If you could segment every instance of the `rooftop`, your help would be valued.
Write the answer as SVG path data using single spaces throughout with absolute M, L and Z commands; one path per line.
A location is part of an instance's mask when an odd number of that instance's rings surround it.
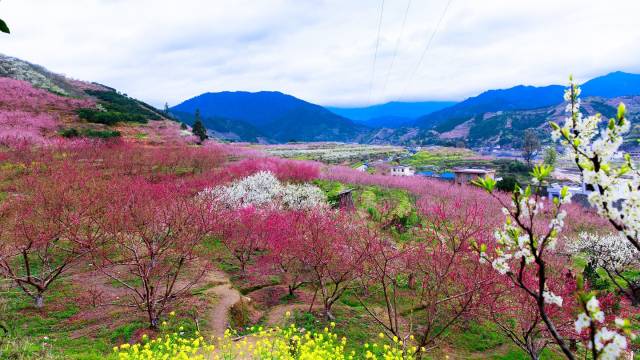
M 462 173 L 481 174 L 485 174 L 490 172 L 494 172 L 496 170 L 488 169 L 479 169 L 469 168 L 465 168 L 463 169 L 454 169 L 453 172 L 458 173 Z

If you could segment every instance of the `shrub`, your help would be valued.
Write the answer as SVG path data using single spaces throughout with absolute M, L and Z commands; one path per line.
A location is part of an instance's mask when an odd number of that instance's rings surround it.
M 150 110 L 151 106 L 150 106 L 113 91 L 86 90 L 85 92 L 99 99 L 100 103 L 105 109 L 108 112 L 128 114 L 142 120 L 141 122 L 145 122 L 148 120 L 159 120 L 160 118 L 157 114 Z
M 89 129 L 81 133 L 85 136 L 92 138 L 111 138 L 120 137 L 121 135 L 120 131 L 114 130 L 97 130 Z
M 59 134 L 64 137 L 67 138 L 77 137 L 81 135 L 80 134 L 78 130 L 74 128 L 66 128 L 68 129 L 63 129 L 59 131 Z
M 147 119 L 143 115 L 127 113 L 112 111 L 103 111 L 92 109 L 83 108 L 76 111 L 76 112 L 80 118 L 84 119 L 92 123 L 98 123 L 108 125 L 113 125 L 119 122 L 131 122 L 146 123 Z
M 515 176 L 509 175 L 503 177 L 501 181 L 499 181 L 496 185 L 496 189 L 503 191 L 509 192 L 513 191 L 516 185 L 519 185 L 517 181 Z

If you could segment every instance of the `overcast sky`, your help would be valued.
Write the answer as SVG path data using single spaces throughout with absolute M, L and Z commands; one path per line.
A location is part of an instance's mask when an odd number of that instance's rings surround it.
M 565 83 L 570 73 L 581 81 L 616 70 L 640 73 L 640 0 L 452 0 L 428 50 L 424 51 L 449 0 L 412 0 L 403 29 L 402 24 L 408 0 L 385 0 L 379 42 L 377 35 L 381 0 L 54 0 L 1 0 L 0 15 L 10 26 L 12 35 L 0 37 L 0 53 L 21 58 L 75 78 L 100 82 L 156 105 L 175 104 L 203 92 L 230 90 L 279 90 L 322 105 L 360 105 L 397 100 L 460 100 L 489 88 L 504 88 L 519 84 L 543 85 Z M 374 69 L 376 42 L 378 50 Z

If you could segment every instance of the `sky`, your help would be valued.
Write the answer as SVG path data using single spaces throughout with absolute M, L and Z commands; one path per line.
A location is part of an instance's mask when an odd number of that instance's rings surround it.
M 278 90 L 321 105 L 360 106 L 392 101 L 460 100 L 488 89 L 509 87 L 520 84 L 534 85 L 565 84 L 570 73 L 580 82 L 616 70 L 640 73 L 640 0 L 401 0 L 378 0 L 0 0 L 0 17 L 8 23 L 13 34 L 0 37 L 0 53 L 21 58 L 74 78 L 102 83 L 157 106 L 173 105 L 204 92 Z

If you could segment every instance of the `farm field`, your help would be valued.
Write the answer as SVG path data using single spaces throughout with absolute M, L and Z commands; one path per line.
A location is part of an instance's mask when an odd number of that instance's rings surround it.
M 330 143 L 302 143 L 298 144 L 272 145 L 257 146 L 257 148 L 275 156 L 303 160 L 314 160 L 326 163 L 341 164 L 354 164 L 396 157 L 404 156 L 408 153 L 403 147 L 393 146 L 356 144 Z

